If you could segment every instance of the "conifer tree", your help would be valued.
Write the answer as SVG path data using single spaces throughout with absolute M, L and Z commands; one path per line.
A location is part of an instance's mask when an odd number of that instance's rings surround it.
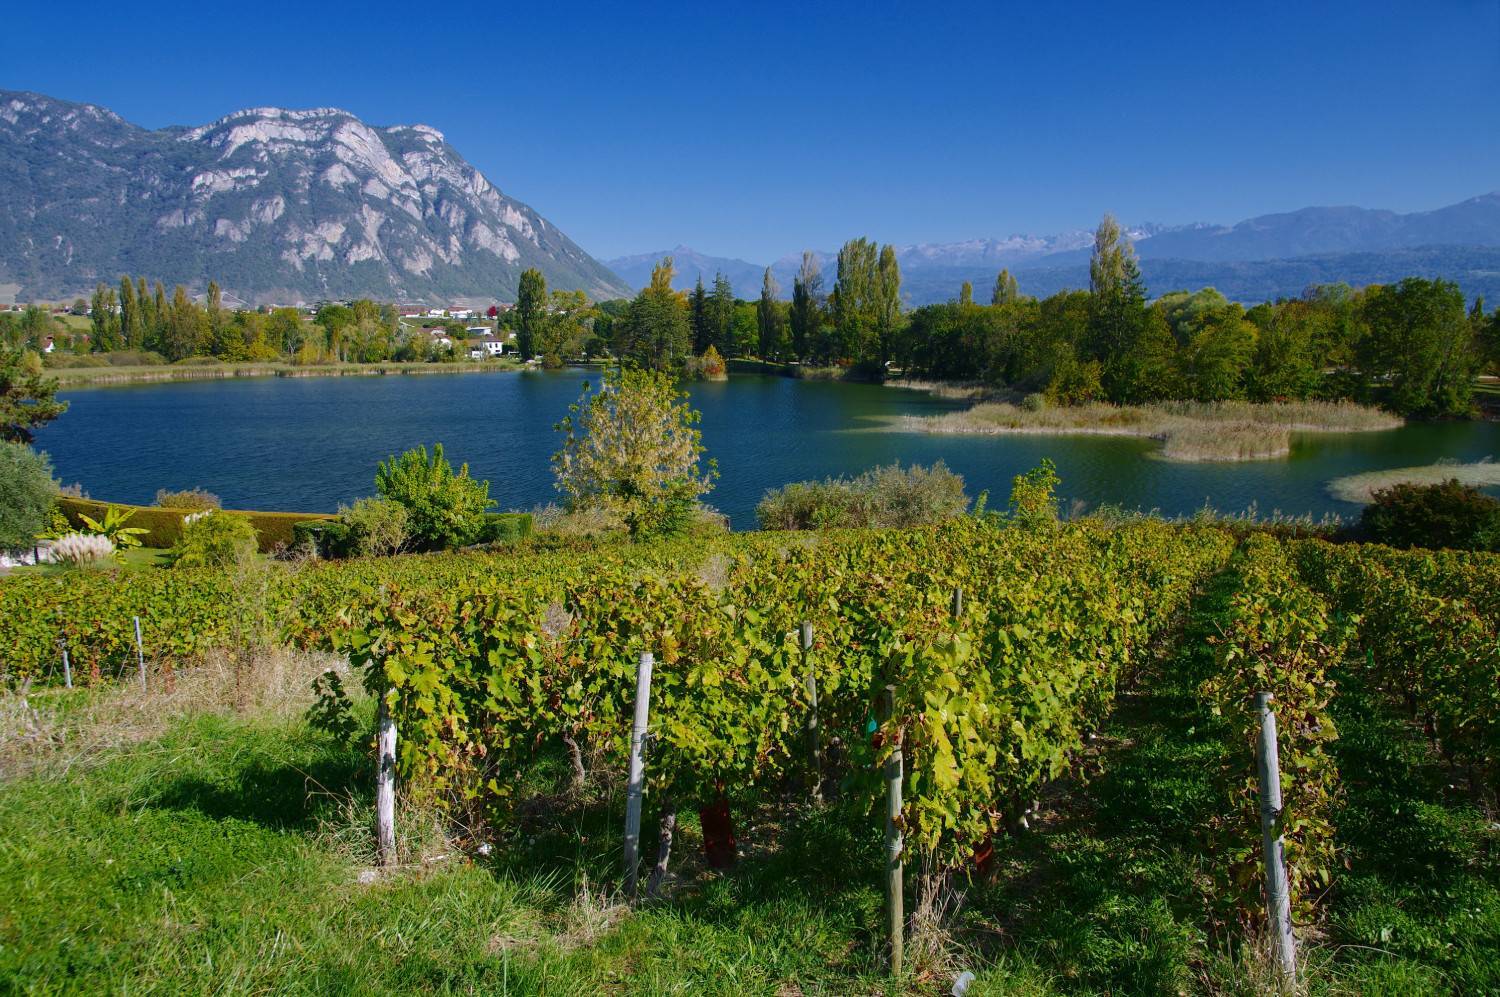
M 528 268 L 520 277 L 516 307 L 517 345 L 523 361 L 529 361 L 535 354 L 535 344 L 546 314 L 547 293 L 544 275 L 535 268 Z

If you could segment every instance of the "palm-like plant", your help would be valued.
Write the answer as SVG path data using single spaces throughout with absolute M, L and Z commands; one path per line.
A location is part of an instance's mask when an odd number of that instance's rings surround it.
M 105 537 L 110 540 L 116 550 L 141 546 L 140 536 L 149 533 L 148 529 L 126 526 L 134 512 L 117 506 L 107 506 L 103 520 L 96 520 L 89 516 L 80 514 L 79 518 L 91 533 Z

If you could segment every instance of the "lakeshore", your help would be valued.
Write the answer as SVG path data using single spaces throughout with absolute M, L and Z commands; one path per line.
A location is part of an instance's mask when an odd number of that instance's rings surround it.
M 87 366 L 47 368 L 47 376 L 57 379 L 62 388 L 106 385 L 262 378 L 361 377 L 513 372 L 523 370 L 522 364 L 501 360 L 482 360 L 474 362 L 442 363 L 423 362 L 351 363 L 312 365 L 299 365 L 287 363 L 218 363 L 121 366 Z

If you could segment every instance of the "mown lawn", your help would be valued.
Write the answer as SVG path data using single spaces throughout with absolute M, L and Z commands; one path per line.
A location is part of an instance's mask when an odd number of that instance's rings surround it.
M 965 898 L 946 921 L 944 954 L 912 957 L 912 972 L 894 983 L 884 976 L 877 819 L 830 810 L 737 815 L 744 859 L 727 874 L 705 869 L 695 815 L 685 814 L 673 860 L 678 875 L 664 900 L 632 911 L 599 896 L 616 882 L 621 805 L 616 788 L 568 799 L 562 759 L 543 757 L 486 859 L 414 816 L 405 818 L 406 865 L 384 878 L 370 870 L 370 766 L 364 752 L 309 729 L 295 714 L 201 706 L 130 740 L 0 783 L 0 992 L 802 994 L 947 993 L 959 968 L 979 973 L 971 994 L 1135 993 L 1253 993 L 1265 975 L 1253 954 L 1207 927 L 1206 862 L 1193 831 L 1211 801 L 1213 752 L 1191 725 L 1192 654 L 1167 667 L 1149 692 L 1126 694 L 1083 779 L 1058 786 L 1044 799 L 1032 831 L 1000 845 L 992 878 L 956 884 Z M 1479 993 L 1500 991 L 1500 871 L 1496 831 L 1450 783 L 1422 739 L 1351 684 L 1339 701 L 1339 761 L 1348 791 L 1340 822 L 1351 864 L 1325 902 L 1326 924 L 1305 934 L 1308 987 L 1314 993 Z M 60 711 L 70 715 L 97 692 L 80 691 Z M 1210 611 L 1189 637 L 1213 625 Z

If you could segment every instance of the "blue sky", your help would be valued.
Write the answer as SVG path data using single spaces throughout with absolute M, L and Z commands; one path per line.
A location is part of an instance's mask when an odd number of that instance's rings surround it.
M 685 244 L 710 253 L 763 261 L 806 247 L 827 249 L 856 234 L 903 244 L 1090 227 L 1106 209 L 1131 222 L 1226 221 L 1314 204 L 1354 204 L 1405 211 L 1432 208 L 1500 187 L 1500 0 L 1328 3 L 818 4 L 783 5 L 343 4 L 24 4 L 8 13 L 0 86 L 106 105 L 140 125 L 199 124 L 246 105 L 340 106 L 375 124 L 428 122 L 505 192 L 526 200 L 600 258 Z

